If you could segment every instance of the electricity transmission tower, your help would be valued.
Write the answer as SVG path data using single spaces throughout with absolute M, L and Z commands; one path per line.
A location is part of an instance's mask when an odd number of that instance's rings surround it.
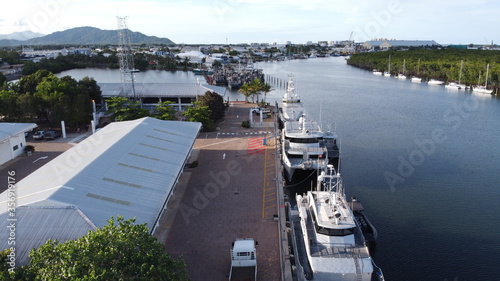
M 120 95 L 133 98 L 135 101 L 136 97 L 134 82 L 134 65 L 133 54 L 130 41 L 129 30 L 127 26 L 127 17 L 117 17 L 118 23 L 118 38 L 119 42 L 118 51 L 118 55 L 121 77 L 121 91 Z

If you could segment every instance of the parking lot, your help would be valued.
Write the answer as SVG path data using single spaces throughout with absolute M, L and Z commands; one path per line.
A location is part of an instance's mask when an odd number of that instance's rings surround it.
M 33 133 L 30 133 L 26 140 L 26 145 L 33 145 L 35 149 L 34 153 L 30 156 L 25 155 L 17 157 L 14 159 L 7 162 L 0 166 L 0 193 L 7 189 L 7 179 L 9 171 L 15 171 L 15 181 L 18 182 L 25 177 L 34 171 L 69 149 L 75 144 L 86 138 L 87 134 L 68 133 L 66 138 L 59 137 L 54 140 L 37 140 L 33 139 Z

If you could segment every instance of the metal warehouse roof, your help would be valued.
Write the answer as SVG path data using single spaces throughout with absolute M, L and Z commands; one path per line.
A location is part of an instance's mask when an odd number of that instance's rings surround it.
M 215 86 L 207 84 L 189 83 L 134 83 L 135 92 L 137 97 L 195 97 L 200 95 L 204 95 L 206 91 L 212 91 L 218 93 L 219 95 L 224 96 L 226 91 L 226 87 Z M 118 96 L 121 91 L 121 83 L 98 83 L 101 89 L 103 97 L 109 97 Z
M 147 117 L 137 120 L 112 123 L 99 131 L 37 170 L 19 182 L 16 189 L 17 206 L 58 207 L 76 207 L 96 227 L 106 226 L 108 218 L 120 215 L 127 219 L 135 217 L 137 223 L 146 223 L 151 230 L 180 175 L 201 127 L 200 123 L 193 122 L 165 121 Z M 7 212 L 7 191 L 0 195 L 0 214 Z M 38 231 L 50 231 L 50 225 L 43 224 L 38 227 L 47 229 Z
M 9 245 L 8 239 L 1 239 L 0 244 L 0 249 L 8 249 L 13 246 L 15 246 L 16 262 L 20 265 L 24 265 L 28 263 L 28 255 L 33 248 L 37 248 L 49 239 L 57 240 L 61 243 L 81 237 L 87 234 L 89 230 L 94 230 L 95 226 L 91 223 L 79 209 L 73 206 L 61 207 L 45 207 L 23 206 L 16 209 L 15 221 L 9 220 L 8 213 L 4 213 L 0 215 L 0 226 L 2 231 L 6 230 L 10 231 L 8 227 L 10 223 L 15 222 L 15 229 L 13 229 L 15 245 L 11 244 Z
M 37 127 L 37 124 L 33 123 L 10 123 L 0 122 L 0 142 L 4 142 L 5 141 L 13 136 L 29 131 Z

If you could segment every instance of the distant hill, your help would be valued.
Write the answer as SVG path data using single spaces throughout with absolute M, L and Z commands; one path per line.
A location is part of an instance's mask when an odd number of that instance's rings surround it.
M 51 34 L 36 38 L 25 40 L 0 40 L 0 46 L 32 45 L 76 45 L 105 44 L 118 45 L 118 32 L 115 30 L 102 30 L 98 28 L 90 27 L 78 27 L 63 31 L 55 32 Z M 129 31 L 129 35 L 131 44 L 174 44 L 169 38 L 161 38 L 154 36 L 148 36 L 138 32 Z
M 44 34 L 32 32 L 33 31 L 25 31 L 21 32 L 16 32 L 8 34 L 0 34 L 0 40 L 4 39 L 9 40 L 28 40 L 30 39 L 39 37 L 44 36 Z

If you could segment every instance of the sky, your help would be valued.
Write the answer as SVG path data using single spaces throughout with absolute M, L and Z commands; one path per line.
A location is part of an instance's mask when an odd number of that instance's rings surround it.
M 493 42 L 500 45 L 500 1 L 496 0 L 360 0 L 354 1 L 322 0 L 142 0 L 16 0 L 3 2 L 0 17 L 0 34 L 8 34 L 13 32 L 30 31 L 47 34 L 76 27 L 90 26 L 114 31 L 118 26 L 117 17 L 125 17 L 129 29 L 153 36 L 168 38 L 176 43 L 194 44 L 281 43 L 291 42 L 298 44 L 309 42 L 352 40 L 362 42 L 376 38 L 407 40 L 433 40 L 441 44 L 489 44 Z

